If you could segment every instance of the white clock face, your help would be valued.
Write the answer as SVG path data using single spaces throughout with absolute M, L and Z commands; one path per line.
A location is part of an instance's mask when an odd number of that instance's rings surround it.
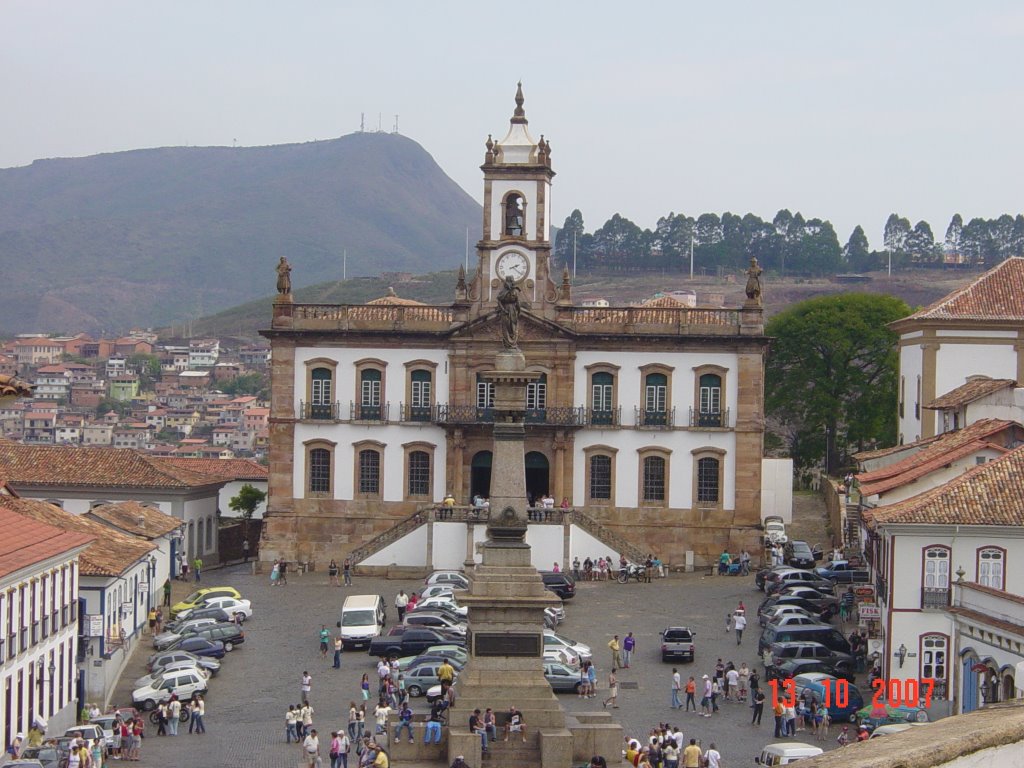
M 524 254 L 517 252 L 509 252 L 502 255 L 497 262 L 496 267 L 496 272 L 499 278 L 503 279 L 510 277 L 517 282 L 522 280 L 529 274 L 529 262 Z

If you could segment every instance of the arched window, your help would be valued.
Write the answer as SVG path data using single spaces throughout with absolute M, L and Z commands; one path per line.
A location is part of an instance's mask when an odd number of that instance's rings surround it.
M 978 584 L 1000 590 L 1004 590 L 1004 572 L 1005 550 L 997 547 L 988 547 L 978 550 L 977 571 L 977 580 Z
M 712 415 L 717 417 L 721 411 L 721 401 L 722 379 L 718 374 L 701 374 L 699 381 L 699 410 L 702 415 Z
M 365 368 L 360 373 L 360 407 L 357 419 L 362 420 L 382 420 L 382 372 L 372 368 Z
M 920 678 L 933 678 L 935 682 L 933 697 L 940 700 L 946 699 L 948 670 L 947 658 L 949 641 L 947 635 L 937 634 L 925 634 L 920 637 Z
M 699 504 L 718 504 L 720 500 L 720 462 L 718 458 L 712 457 L 699 458 L 697 464 L 697 500 Z
M 431 487 L 431 469 L 430 455 L 425 451 L 418 450 L 408 453 L 408 496 L 429 496 Z
M 432 400 L 432 371 L 419 369 L 411 371 L 410 378 L 410 421 L 430 421 Z
M 589 500 L 604 501 L 610 501 L 612 497 L 612 457 L 604 454 L 594 454 L 589 457 Z
M 613 420 L 614 400 L 614 377 L 612 373 L 603 371 L 593 373 L 591 380 L 591 424 L 612 424 Z
M 666 460 L 661 456 L 646 456 L 642 462 L 642 501 L 663 503 L 666 499 Z
M 508 194 L 505 199 L 504 222 L 505 220 L 504 235 L 520 237 L 524 235 L 525 211 L 525 201 L 521 195 L 513 192 Z
M 314 448 L 308 451 L 308 491 L 312 494 L 330 494 L 331 488 L 332 452 L 326 448 Z
M 923 573 L 921 608 L 944 608 L 949 605 L 950 593 L 950 549 L 942 545 L 924 548 L 922 555 L 923 563 L 922 569 Z
M 333 418 L 332 408 L 333 392 L 333 373 L 329 368 L 318 367 L 311 370 L 310 391 L 310 418 L 317 419 L 328 419 Z
M 374 449 L 365 449 L 358 452 L 358 492 L 365 496 L 379 496 L 381 492 L 380 476 L 381 472 L 381 455 L 379 451 Z

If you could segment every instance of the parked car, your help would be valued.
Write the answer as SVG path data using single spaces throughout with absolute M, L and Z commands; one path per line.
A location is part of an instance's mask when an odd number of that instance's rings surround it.
M 758 645 L 758 653 L 763 654 L 764 650 L 774 643 L 789 642 L 815 642 L 820 643 L 835 651 L 850 654 L 850 645 L 848 640 L 840 631 L 828 624 L 782 627 L 769 625 L 762 631 Z
M 194 665 L 185 665 L 166 668 L 162 668 L 142 677 L 138 678 L 135 682 L 134 688 L 139 688 L 152 685 L 157 681 L 162 679 L 165 675 L 180 671 L 194 671 L 207 680 L 211 677 L 208 671 Z
M 468 616 L 468 608 L 457 604 L 453 598 L 446 596 L 437 596 L 420 600 L 416 605 L 415 611 L 418 611 L 438 607 L 443 608 L 456 615 L 464 619 Z
M 208 689 L 207 680 L 200 675 L 197 670 L 181 670 L 167 673 L 153 684 L 135 689 L 132 694 L 133 703 L 145 711 L 149 711 L 155 708 L 159 703 L 170 699 L 171 694 L 175 694 L 179 699 L 188 700 L 194 693 L 206 694 Z
M 402 623 L 406 626 L 415 626 L 436 628 L 465 634 L 467 630 L 467 625 L 438 611 L 417 610 L 405 615 Z
M 580 661 L 578 656 L 571 651 L 568 647 L 562 646 L 546 645 L 543 650 L 542 655 L 544 663 L 558 663 L 577 668 L 580 666 Z
M 845 699 L 835 695 L 837 677 L 821 672 L 803 673 L 793 678 L 797 697 L 801 697 L 805 690 L 809 690 L 821 703 L 825 702 L 826 683 L 830 686 L 831 694 L 829 698 L 830 703 L 827 708 L 831 719 L 834 723 L 849 722 L 854 722 L 857 716 L 857 712 L 864 705 L 862 696 L 858 688 L 852 684 L 848 684 L 848 694 Z M 844 706 L 840 706 L 839 701 L 844 702 Z
M 101 725 L 94 723 L 89 723 L 85 724 L 81 724 L 65 729 L 64 737 L 69 737 L 73 736 L 77 733 L 82 737 L 90 740 L 105 739 L 105 735 Z
M 199 637 L 191 636 L 182 638 L 166 651 L 187 651 L 198 656 L 220 659 L 225 655 L 226 650 L 223 642 L 217 641 L 212 641 L 204 637 Z M 161 653 L 155 653 L 150 658 L 149 663 L 153 663 L 154 659 L 162 655 Z
M 116 750 L 120 747 L 120 731 L 114 729 L 118 716 L 113 713 L 106 713 L 90 719 L 89 722 L 98 726 L 102 729 L 104 736 L 105 749 L 108 754 Z
M 788 765 L 797 761 L 823 754 L 823 748 L 800 742 L 783 742 L 766 745 L 761 753 L 753 758 L 756 764 L 775 767 Z
M 419 594 L 419 599 L 422 600 L 438 596 L 447 596 L 452 597 L 458 591 L 464 591 L 464 589 L 453 584 L 445 583 L 438 583 L 424 588 Z
M 563 600 L 571 599 L 575 596 L 576 590 L 576 585 L 573 577 L 569 574 L 562 572 L 556 572 L 542 571 L 540 572 L 545 588 L 555 593 Z
M 799 614 L 784 613 L 774 617 L 771 621 L 768 622 L 768 626 L 784 627 L 807 626 L 819 626 L 823 623 L 818 619 L 803 613 Z
M 230 596 L 241 600 L 241 595 L 237 590 L 232 587 L 224 586 L 217 586 L 198 589 L 193 592 L 183 600 L 173 605 L 170 610 L 170 615 L 173 620 L 182 611 L 187 610 L 205 604 L 210 598 L 221 596 Z
M 202 619 L 212 619 L 218 622 L 224 622 L 231 621 L 233 617 L 219 607 L 208 607 L 204 605 L 181 613 L 173 620 L 168 622 L 163 625 L 164 630 L 174 631 L 186 621 L 192 621 Z
M 245 632 L 237 625 L 231 622 L 213 625 L 190 631 L 186 637 L 201 637 L 209 640 L 222 642 L 226 652 L 230 652 L 237 646 L 245 643 Z
M 405 682 L 405 689 L 410 697 L 416 698 L 423 695 L 430 687 L 441 684 L 437 674 L 441 662 L 428 662 L 408 669 L 404 672 Z
M 153 646 L 158 650 L 162 650 L 181 637 L 187 634 L 191 634 L 193 630 L 200 629 L 204 627 L 216 625 L 218 621 L 212 618 L 201 618 L 179 622 L 173 622 L 173 626 L 169 626 L 167 630 L 157 635 L 153 638 Z
M 823 673 L 838 678 L 844 679 L 851 683 L 855 681 L 854 664 L 838 660 L 832 661 L 826 660 L 790 658 L 784 659 L 766 670 L 766 680 L 775 679 L 786 679 L 810 673 Z
M 436 571 L 429 575 L 424 581 L 424 585 L 428 587 L 434 585 L 445 585 L 455 589 L 468 590 L 469 586 L 468 580 L 464 573 L 460 571 L 449 571 Z
M 435 656 L 442 656 L 449 659 L 458 660 L 463 666 L 468 662 L 469 654 L 463 646 L 451 644 L 432 645 L 423 652 Z
M 399 625 L 392 628 L 387 635 L 375 637 L 371 640 L 368 650 L 369 655 L 373 657 L 399 657 L 418 654 L 432 646 L 453 644 L 465 647 L 465 636 L 454 633 L 444 632 L 428 627 L 415 627 L 403 625 Z
M 680 659 L 691 662 L 695 661 L 695 632 L 687 627 L 678 626 L 666 628 L 661 634 L 661 657 L 663 662 L 673 659 Z
M 796 568 L 813 568 L 817 558 L 815 556 L 810 546 L 805 541 L 797 540 L 793 540 L 786 543 L 783 550 L 783 555 L 785 563 Z
M 544 629 L 544 646 L 562 646 L 567 648 L 582 661 L 586 661 L 591 660 L 592 656 L 591 648 L 585 644 L 581 643 L 550 630 Z
M 817 623 L 821 623 L 817 615 L 800 606 L 782 604 L 784 605 L 774 605 L 758 612 L 759 624 L 763 627 L 770 623 L 772 623 L 780 617 L 788 615 L 797 615 L 806 617 Z
M 221 664 L 217 659 L 201 656 L 188 651 L 176 650 L 167 651 L 152 655 L 147 662 L 147 670 L 151 672 L 157 668 L 169 666 L 176 663 L 193 664 L 206 668 L 214 677 L 219 672 Z M 108 714 L 116 714 L 115 711 Z
M 579 692 L 582 682 L 579 669 L 560 663 L 544 662 L 544 675 L 554 692 Z
M 415 656 L 403 657 L 397 660 L 400 672 L 404 672 L 408 669 L 413 668 L 422 664 L 439 664 L 447 660 L 457 671 L 461 671 L 465 666 L 465 662 L 452 658 L 441 655 L 436 655 L 425 652 Z
M 67 761 L 67 750 L 62 753 L 56 744 L 43 744 L 36 747 L 29 746 L 22 749 L 20 760 L 23 766 L 33 765 L 33 761 L 44 768 L 65 768 Z M 5 768 L 18 765 L 18 761 L 4 763 Z
M 243 621 L 250 619 L 253 613 L 251 601 L 227 595 L 208 598 L 203 605 L 207 608 L 214 609 L 222 609 L 230 618 L 237 614 L 241 614 Z M 180 612 L 178 616 L 187 618 L 191 616 L 193 612 L 200 609 L 194 608 Z
M 831 581 L 835 584 L 868 583 L 871 579 L 869 569 L 862 565 L 856 565 L 844 560 L 831 561 L 828 565 L 813 569 L 816 574 Z
M 769 647 L 775 664 L 788 659 L 811 659 L 821 661 L 837 661 L 853 666 L 855 658 L 850 654 L 834 650 L 821 643 L 812 641 L 797 641 L 793 642 L 780 642 L 774 643 Z
M 790 583 L 772 596 L 778 598 L 790 597 L 801 598 L 815 605 L 822 610 L 828 609 L 833 613 L 838 610 L 839 599 L 831 592 L 820 590 L 812 586 L 808 586 L 803 583 Z
M 766 582 L 770 574 L 774 572 L 791 570 L 790 566 L 778 565 L 759 569 L 755 574 L 755 586 L 760 590 L 765 591 L 766 587 Z
M 786 587 L 799 585 L 812 587 L 825 595 L 834 592 L 834 585 L 829 581 L 820 577 L 812 571 L 801 569 L 792 569 L 787 571 L 772 572 L 767 576 L 765 591 L 770 595 L 777 593 Z
M 778 544 L 785 544 L 788 540 L 784 521 L 781 516 L 769 516 L 764 519 L 763 526 L 764 531 L 763 542 L 765 546 L 770 546 Z
M 763 616 L 777 608 L 786 607 L 798 608 L 805 611 L 810 615 L 818 617 L 824 623 L 828 622 L 837 610 L 837 602 L 824 608 L 812 601 L 799 596 L 791 595 L 785 590 L 777 595 L 766 598 L 761 604 L 758 609 L 759 622 L 763 628 L 767 623 Z

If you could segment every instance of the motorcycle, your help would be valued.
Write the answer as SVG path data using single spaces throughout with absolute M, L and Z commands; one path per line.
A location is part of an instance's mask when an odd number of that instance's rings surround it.
M 644 580 L 644 576 L 645 570 L 643 566 L 633 564 L 629 564 L 624 568 L 620 568 L 618 578 L 618 584 L 626 583 L 631 579 L 640 582 Z

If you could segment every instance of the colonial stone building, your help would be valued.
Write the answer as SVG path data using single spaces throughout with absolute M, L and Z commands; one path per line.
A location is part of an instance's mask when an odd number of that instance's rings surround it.
M 494 353 L 502 344 L 497 296 L 508 277 L 517 288 L 522 302 L 518 342 L 530 369 L 541 375 L 528 387 L 525 472 L 528 493 L 566 502 L 596 526 L 673 563 L 682 563 L 686 550 L 708 559 L 724 548 L 756 547 L 761 501 L 765 335 L 756 273 L 744 307 L 721 309 L 683 306 L 587 307 L 574 305 L 567 271 L 558 275 L 551 262 L 550 189 L 554 175 L 549 142 L 530 136 L 520 88 L 507 134 L 499 142 L 488 137 L 483 167 L 483 225 L 473 277 L 460 272 L 451 305 L 431 306 L 389 295 L 363 305 L 314 305 L 293 303 L 288 279 L 280 282 L 271 328 L 263 332 L 273 345 L 269 500 L 262 556 L 322 562 L 343 556 L 451 492 L 460 505 L 489 494 L 494 391 L 479 374 L 494 367 Z

